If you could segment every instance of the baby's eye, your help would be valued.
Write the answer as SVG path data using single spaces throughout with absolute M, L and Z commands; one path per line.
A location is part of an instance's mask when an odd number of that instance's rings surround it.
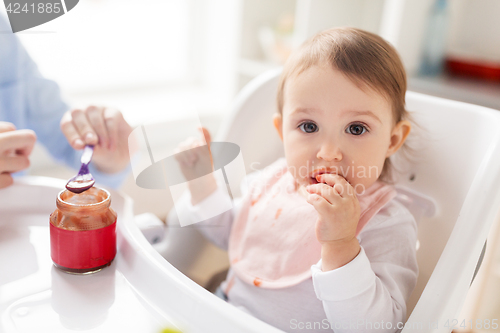
M 363 134 L 367 131 L 367 129 L 364 125 L 358 124 L 352 124 L 347 127 L 346 132 L 350 134 L 357 135 L 357 136 Z
M 310 133 L 316 132 L 318 129 L 317 125 L 311 122 L 305 122 L 301 124 L 300 123 L 299 127 L 303 132 Z

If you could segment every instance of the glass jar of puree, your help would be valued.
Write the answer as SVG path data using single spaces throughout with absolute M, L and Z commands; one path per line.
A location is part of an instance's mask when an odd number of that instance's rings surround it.
M 56 210 L 50 215 L 50 228 L 51 258 L 56 267 L 68 273 L 81 274 L 96 272 L 110 265 L 116 254 L 116 227 L 117 215 L 110 206 L 111 200 L 110 193 L 103 189 L 93 187 L 88 190 L 78 194 L 65 190 L 59 193 L 56 200 Z

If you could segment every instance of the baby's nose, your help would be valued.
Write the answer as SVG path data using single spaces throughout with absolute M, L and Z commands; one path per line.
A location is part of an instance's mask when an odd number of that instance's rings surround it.
M 317 158 L 320 159 L 327 161 L 338 161 L 342 160 L 342 153 L 340 147 L 332 143 L 327 143 L 323 144 L 317 154 Z

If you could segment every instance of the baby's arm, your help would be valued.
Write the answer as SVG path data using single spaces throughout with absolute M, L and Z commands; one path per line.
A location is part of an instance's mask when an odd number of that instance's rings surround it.
M 175 157 L 187 182 L 188 190 L 175 203 L 175 208 L 169 213 L 168 222 L 170 229 L 182 227 L 180 221 L 187 228 L 195 227 L 200 230 L 202 234 L 212 242 L 223 249 L 227 249 L 227 240 L 234 215 L 232 210 L 233 204 L 226 191 L 224 181 L 217 180 L 213 171 L 213 163 L 210 148 L 211 136 L 207 129 L 201 127 L 199 129 L 205 140 L 193 137 L 188 138 L 177 147 Z
M 196 205 L 205 199 L 217 189 L 217 185 L 216 180 L 212 172 L 214 171 L 212 156 L 210 148 L 211 136 L 206 128 L 200 127 L 199 130 L 205 139 L 205 142 L 199 138 L 191 137 L 180 144 L 175 151 L 175 157 L 186 180 L 188 180 L 188 186 L 191 196 L 191 204 Z
M 167 217 L 168 229 L 166 236 L 168 246 L 162 253 L 167 260 L 182 272 L 187 273 L 190 269 L 193 262 L 199 258 L 200 252 L 204 250 L 205 243 L 202 238 L 204 237 L 211 242 L 220 248 L 227 249 L 227 236 L 231 228 L 232 220 L 232 211 L 227 211 L 222 214 L 202 223 L 211 223 L 218 226 L 198 228 L 197 224 L 181 227 L 179 221 L 180 216 L 183 222 L 195 218 L 200 221 L 199 217 L 193 216 L 191 209 L 190 196 L 187 190 L 175 203 L 175 207 L 172 208 Z M 202 232 L 197 232 L 194 228 Z
M 218 182 L 215 191 L 196 205 L 192 205 L 190 200 L 185 201 L 187 212 L 197 221 L 201 221 L 194 224 L 194 225 L 207 239 L 220 248 L 227 251 L 228 249 L 228 242 L 232 224 L 241 200 L 235 199 L 232 204 L 225 188 L 226 184 Z M 220 214 L 214 216 L 213 212 L 217 212 L 221 210 L 221 207 L 227 207 L 232 205 L 232 208 Z
M 397 204 L 393 204 L 386 211 L 392 211 L 393 214 L 386 214 L 381 211 L 365 228 L 359 236 L 361 248 L 361 252 L 349 263 L 337 269 L 323 272 L 321 268 L 321 261 L 312 267 L 314 289 L 318 298 L 322 300 L 324 309 L 332 328 L 337 332 L 397 332 L 406 318 L 406 302 L 416 284 L 418 272 L 418 268 L 416 260 L 416 224 L 410 213 Z

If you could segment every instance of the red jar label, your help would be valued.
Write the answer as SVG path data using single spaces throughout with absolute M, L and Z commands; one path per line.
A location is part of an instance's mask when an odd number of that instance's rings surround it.
M 110 263 L 114 258 L 116 254 L 116 219 L 113 224 L 99 229 L 78 231 L 62 229 L 57 227 L 50 223 L 51 256 L 54 263 L 60 266 L 72 269 L 90 269 L 102 266 Z

